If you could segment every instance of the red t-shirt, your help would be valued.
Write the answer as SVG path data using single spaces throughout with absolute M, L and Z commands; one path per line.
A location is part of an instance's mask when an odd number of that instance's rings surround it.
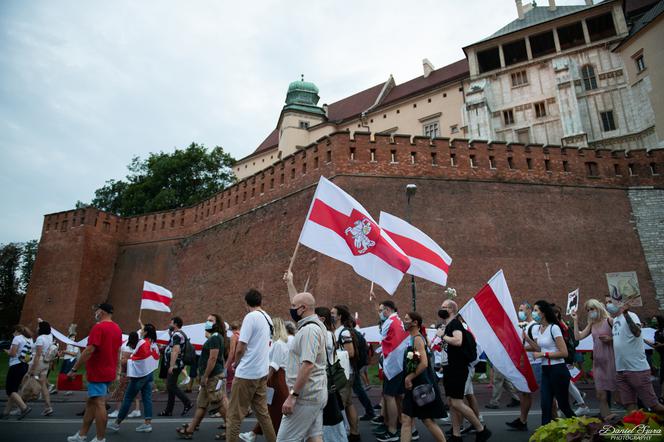
M 111 382 L 115 380 L 120 347 L 122 342 L 122 332 L 118 325 L 112 321 L 103 321 L 94 325 L 89 335 L 87 344 L 96 346 L 94 351 L 86 363 L 87 375 L 88 382 Z

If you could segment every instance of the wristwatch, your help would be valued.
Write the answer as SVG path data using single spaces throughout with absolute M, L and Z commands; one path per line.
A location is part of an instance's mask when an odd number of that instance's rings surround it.
M 299 397 L 299 393 L 297 393 L 292 387 L 289 392 L 289 396 L 290 395 L 296 398 Z

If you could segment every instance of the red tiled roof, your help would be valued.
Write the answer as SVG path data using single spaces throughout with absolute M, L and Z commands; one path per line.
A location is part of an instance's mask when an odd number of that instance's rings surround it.
M 394 87 L 378 106 L 390 104 L 407 97 L 433 88 L 439 85 L 468 75 L 469 71 L 468 63 L 466 58 L 433 71 L 427 78 L 419 77 Z M 385 84 L 384 82 L 350 96 L 328 105 L 328 121 L 338 123 L 359 116 L 362 112 L 370 108 L 376 101 Z M 274 148 L 278 145 L 278 128 L 275 128 L 265 139 L 252 154 L 248 155 L 245 159 Z
M 381 104 L 381 106 L 393 103 L 404 98 L 415 94 L 420 93 L 439 85 L 469 75 L 469 67 L 466 59 L 463 59 L 435 70 L 426 78 L 422 76 L 411 80 L 396 86 L 391 90 Z

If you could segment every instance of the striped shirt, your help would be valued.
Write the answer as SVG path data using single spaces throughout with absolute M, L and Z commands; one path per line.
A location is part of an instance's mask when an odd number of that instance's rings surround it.
M 312 315 L 303 319 L 298 322 L 298 330 L 290 347 L 286 377 L 289 388 L 293 388 L 300 368 L 303 362 L 312 362 L 314 366 L 304 387 L 299 393 L 298 401 L 318 403 L 325 403 L 327 399 L 326 349 L 326 337 L 327 331 L 316 315 Z

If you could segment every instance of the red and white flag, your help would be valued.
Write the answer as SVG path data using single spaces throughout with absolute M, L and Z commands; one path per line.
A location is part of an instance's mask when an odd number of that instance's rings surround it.
M 170 312 L 170 304 L 172 300 L 172 292 L 165 288 L 149 282 L 145 280 L 143 290 L 141 301 L 141 309 L 161 311 L 164 312 Z
M 404 220 L 385 212 L 380 212 L 379 225 L 410 259 L 411 264 L 407 273 L 433 282 L 445 286 L 452 259 L 439 245 L 423 232 Z
M 323 177 L 321 177 L 299 239 L 300 243 L 323 254 L 351 265 L 357 273 L 383 287 L 388 293 L 393 294 L 410 265 L 410 260 L 388 235 L 384 233 L 365 208 L 344 191 Z
M 383 372 L 386 378 L 389 380 L 398 375 L 403 369 L 404 354 L 410 343 L 410 335 L 404 328 L 403 324 L 397 313 L 393 313 L 382 325 L 381 330 L 381 338 L 382 336 L 381 346 L 383 357 Z
M 538 388 L 532 368 L 528 360 L 522 341 L 522 331 L 519 327 L 515 308 L 502 269 L 458 312 L 472 330 L 478 344 L 483 348 L 486 355 L 493 365 L 521 392 L 533 392 Z
M 158 368 L 159 358 L 159 350 L 156 342 L 152 343 L 146 339 L 142 339 L 137 345 L 135 349 L 127 363 L 127 376 L 131 378 L 138 378 L 143 377 L 152 372 Z

